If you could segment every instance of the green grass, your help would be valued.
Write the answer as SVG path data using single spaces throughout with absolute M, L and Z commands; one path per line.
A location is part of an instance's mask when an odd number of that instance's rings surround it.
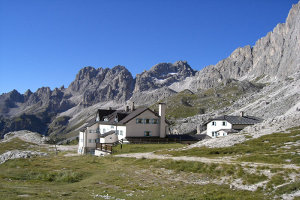
M 288 184 L 278 188 L 275 192 L 277 195 L 280 195 L 288 193 L 288 194 L 298 191 L 300 187 L 300 182 L 298 179 L 298 181 Z
M 27 142 L 26 142 L 22 140 L 18 139 L 20 138 L 15 138 L 10 141 L 11 142 L 0 143 L 0 154 L 2 154 L 8 151 L 17 149 L 20 150 L 26 150 L 31 146 L 35 144 Z
M 240 161 L 253 162 L 258 162 L 278 164 L 300 164 L 300 155 L 294 152 L 299 151 L 299 146 L 292 146 L 288 149 L 282 148 L 286 143 L 291 142 L 296 142 L 300 140 L 300 129 L 298 128 L 290 129 L 291 133 L 275 133 L 268 135 L 263 136 L 255 139 L 252 139 L 240 144 L 237 144 L 231 147 L 217 148 L 210 148 L 206 147 L 194 148 L 188 150 L 176 151 L 168 152 L 170 151 L 166 151 L 156 152 L 159 154 L 169 154 L 173 156 L 187 156 L 210 157 L 235 156 L 241 156 L 237 159 Z
M 196 174 L 189 174 L 193 171 L 197 172 L 201 178 L 205 174 L 201 168 L 206 169 L 208 174 L 215 174 L 212 172 L 221 166 L 208 165 L 197 163 L 184 162 L 164 161 L 141 159 L 118 158 L 110 157 L 101 158 L 89 156 L 71 157 L 51 156 L 42 158 L 22 159 L 12 160 L 0 165 L 0 199 L 18 199 L 22 195 L 26 195 L 31 199 L 94 199 L 95 195 L 106 195 L 117 198 L 124 199 L 273 199 L 269 196 L 260 191 L 254 192 L 239 190 L 231 190 L 228 185 L 217 185 L 213 184 L 199 185 L 191 184 L 180 181 L 168 180 L 168 178 L 177 177 L 177 172 L 186 178 L 196 177 Z M 161 169 L 171 169 L 175 170 L 174 176 L 166 173 Z
M 295 173 L 299 174 L 299 170 L 290 170 L 278 168 L 272 169 L 265 167 L 260 167 L 255 170 L 248 167 L 243 167 L 237 164 L 206 164 L 201 162 L 147 159 L 121 158 L 110 156 L 105 157 L 83 156 L 65 157 L 63 153 L 59 153 L 56 157 L 53 152 L 45 157 L 35 157 L 28 159 L 16 159 L 8 161 L 0 165 L 0 199 L 22 199 L 20 198 L 35 199 L 103 199 L 107 195 L 114 199 L 131 199 L 135 200 L 152 199 L 246 199 L 274 199 L 276 195 L 295 192 L 299 186 L 299 182 L 293 182 L 277 189 L 274 187 L 290 181 L 286 178 L 289 173 Z M 274 174 L 267 184 L 266 189 L 262 188 L 254 192 L 230 188 L 228 184 L 196 184 L 193 182 L 204 181 L 219 180 L 226 177 L 232 180 L 239 178 L 245 184 L 249 185 L 268 180 L 266 176 L 261 173 L 262 170 L 269 170 Z M 116 153 L 126 153 L 156 151 L 181 147 L 184 145 L 178 144 L 134 144 L 125 146 Z M 39 148 L 35 146 L 33 148 L 29 142 L 27 147 L 21 140 L 16 139 L 10 142 L 0 144 L 0 150 L 5 151 L 6 148 L 13 149 Z M 297 138 L 295 135 L 290 138 Z
M 116 145 L 118 146 L 113 147 L 113 152 L 114 156 L 115 154 L 134 153 L 153 152 L 153 151 L 169 149 L 178 148 L 184 147 L 185 145 L 177 143 L 171 143 L 167 144 L 123 144 L 121 150 L 121 145 Z
M 285 177 L 284 179 L 285 175 L 281 173 L 277 173 L 279 174 L 274 175 L 268 183 L 267 186 L 268 189 L 272 190 L 274 187 L 275 186 L 281 185 L 282 184 L 286 182 Z

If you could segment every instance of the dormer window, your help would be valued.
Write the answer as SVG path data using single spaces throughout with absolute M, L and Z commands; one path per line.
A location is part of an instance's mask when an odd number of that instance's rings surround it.
M 223 126 L 226 126 L 227 124 L 226 120 L 225 122 L 224 120 L 222 123 Z
M 108 118 L 104 118 L 104 121 L 108 121 Z
M 214 120 L 212 123 L 212 126 L 216 126 L 216 122 Z

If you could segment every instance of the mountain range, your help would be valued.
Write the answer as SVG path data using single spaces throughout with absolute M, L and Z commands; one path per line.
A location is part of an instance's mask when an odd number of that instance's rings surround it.
M 192 131 L 192 128 L 182 128 L 185 121 L 193 121 L 195 125 L 210 116 L 222 113 L 231 113 L 245 108 L 249 114 L 255 114 L 266 119 L 272 118 L 284 114 L 299 104 L 300 96 L 299 80 L 300 74 L 300 2 L 291 8 L 285 23 L 278 25 L 264 37 L 258 40 L 255 45 L 238 48 L 227 58 L 222 60 L 215 65 L 210 65 L 199 71 L 194 70 L 186 61 L 178 61 L 174 63 L 160 63 L 154 66 L 149 70 L 139 74 L 134 78 L 130 72 L 123 66 L 116 66 L 111 69 L 107 68 L 101 68 L 85 67 L 79 71 L 74 80 L 67 88 L 62 87 L 52 90 L 48 87 L 41 87 L 35 92 L 28 90 L 22 95 L 16 90 L 0 95 L 0 134 L 1 138 L 6 132 L 25 129 L 38 132 L 42 134 L 59 135 L 63 137 L 75 136 L 79 128 L 83 127 L 85 122 L 93 116 L 96 109 L 102 107 L 112 107 L 119 108 L 124 106 L 127 101 L 133 101 L 138 105 L 145 105 L 150 106 L 160 101 L 167 102 L 169 111 L 169 118 L 174 120 L 176 130 L 180 132 Z M 172 115 L 171 111 L 183 109 L 202 109 L 201 112 L 194 112 L 190 115 Z M 214 101 L 222 107 L 216 107 L 209 105 Z M 266 102 L 261 107 L 256 105 L 257 101 Z M 278 98 L 279 91 L 286 92 Z M 284 87 L 289 91 L 283 91 Z M 202 103 L 209 99 L 206 104 Z M 179 103 L 175 103 L 179 99 Z

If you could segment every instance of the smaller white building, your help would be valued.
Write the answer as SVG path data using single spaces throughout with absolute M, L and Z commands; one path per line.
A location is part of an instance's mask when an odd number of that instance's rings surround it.
M 245 128 L 246 126 L 253 125 L 262 121 L 262 119 L 256 117 L 250 116 L 245 116 L 243 112 L 241 112 L 240 116 L 231 116 L 227 115 L 221 116 L 211 119 L 206 123 L 207 127 L 207 135 L 213 138 L 218 137 L 226 136 L 229 134 L 236 133 Z

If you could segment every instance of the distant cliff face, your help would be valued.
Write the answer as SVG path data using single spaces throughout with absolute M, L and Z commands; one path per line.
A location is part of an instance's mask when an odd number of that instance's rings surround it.
M 121 66 L 117 66 L 109 70 L 108 68 L 104 69 L 102 68 L 96 69 L 92 67 L 86 67 L 80 70 L 75 79 L 70 85 L 68 89 L 71 93 L 73 95 L 79 94 L 83 95 L 82 103 L 85 105 L 92 105 L 101 101 L 108 101 L 110 100 L 123 101 L 123 102 L 129 99 L 132 93 L 134 85 L 134 80 L 131 74 L 125 67 Z
M 186 61 L 178 61 L 173 64 L 171 63 L 161 63 L 154 66 L 148 71 L 143 72 L 142 74 L 138 74 L 136 77 L 136 82 L 134 91 L 135 93 L 152 90 L 161 88 L 183 80 L 188 77 L 193 76 L 194 76 L 196 72 L 190 67 Z
M 257 78 L 261 78 L 267 81 L 274 81 L 283 79 L 299 71 L 300 71 L 300 2 L 292 7 L 286 21 L 286 23 L 277 25 L 272 32 L 270 32 L 264 37 L 258 40 L 253 47 L 248 46 L 236 49 L 230 56 L 213 66 L 209 66 L 198 72 L 193 80 L 189 84 L 189 88 L 195 90 L 199 88 L 206 89 L 214 86 L 227 79 L 247 79 L 249 80 Z

